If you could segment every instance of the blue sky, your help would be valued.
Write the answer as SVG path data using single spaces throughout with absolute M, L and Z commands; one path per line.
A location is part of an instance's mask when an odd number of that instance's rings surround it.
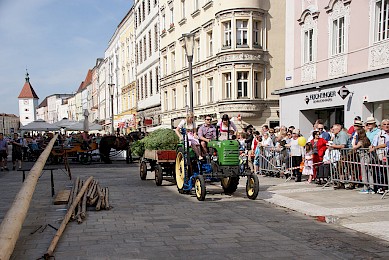
M 103 57 L 107 45 L 117 26 L 133 4 L 133 0 L 4 0 L 0 0 L 0 113 L 6 113 L 19 115 L 17 98 L 25 82 L 26 67 L 30 75 L 30 81 L 41 102 L 47 95 L 63 93 L 74 93 L 86 76 L 88 69 L 93 68 L 97 58 Z

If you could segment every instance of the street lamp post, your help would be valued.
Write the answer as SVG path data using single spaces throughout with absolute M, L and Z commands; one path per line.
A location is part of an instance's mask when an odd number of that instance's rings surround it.
M 192 111 L 192 114 L 194 110 L 193 103 L 193 79 L 192 66 L 194 47 L 194 34 L 192 33 L 188 33 L 182 35 L 184 39 L 185 45 L 184 44 L 186 55 L 187 55 L 189 76 L 189 85 L 190 105 L 189 107 L 191 113 Z
M 111 132 L 113 136 L 114 134 L 114 107 L 113 102 L 114 92 L 114 88 L 115 84 L 111 83 L 107 85 L 109 86 L 109 88 L 111 103 Z

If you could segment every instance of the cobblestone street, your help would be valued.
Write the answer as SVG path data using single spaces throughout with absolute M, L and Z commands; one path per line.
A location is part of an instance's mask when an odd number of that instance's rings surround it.
M 110 202 L 113 207 L 110 211 L 88 211 L 85 221 L 81 224 L 74 222 L 69 223 L 54 253 L 55 259 L 246 259 L 280 258 L 297 259 L 376 259 L 389 257 L 389 246 L 387 242 L 340 226 L 317 222 L 312 218 L 287 209 L 275 206 L 259 199 L 253 201 L 246 198 L 245 191 L 241 188 L 232 196 L 223 195 L 220 185 L 207 185 L 208 194 L 205 202 L 198 202 L 194 195 L 182 195 L 177 192 L 175 185 L 165 181 L 161 187 L 156 187 L 151 172 L 147 181 L 140 181 L 137 163 L 130 166 L 116 161 L 111 165 L 93 164 L 89 166 L 71 165 L 73 178 L 93 176 L 105 187 L 110 189 Z M 44 255 L 56 231 L 49 226 L 31 235 L 36 228 L 49 224 L 58 228 L 65 213 L 65 205 L 53 205 L 50 188 L 50 174 L 45 172 L 39 181 L 25 222 L 14 252 L 12 259 L 36 259 Z M 21 184 L 21 172 L 10 171 L 0 174 L 1 189 L 0 220 L 3 218 Z M 72 183 L 60 169 L 54 173 L 55 192 L 69 187 Z

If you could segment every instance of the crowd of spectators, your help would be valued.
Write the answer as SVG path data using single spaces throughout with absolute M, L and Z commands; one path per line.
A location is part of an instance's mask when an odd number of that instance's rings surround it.
M 315 183 L 320 185 L 330 180 L 330 167 L 332 162 L 340 160 L 341 152 L 343 156 L 347 155 L 349 157 L 343 159 L 359 164 L 360 157 L 355 155 L 357 151 L 364 151 L 365 156 L 372 157 L 366 163 L 372 162 L 377 163 L 382 165 L 377 172 L 373 173 L 370 182 L 375 185 L 366 185 L 366 180 L 362 180 L 362 176 L 356 176 L 352 174 L 348 177 L 346 173 L 341 173 L 343 180 L 335 184 L 335 188 L 342 188 L 353 189 L 359 186 L 362 188 L 361 192 L 366 193 L 373 192 L 378 193 L 382 193 L 387 189 L 388 179 L 388 164 L 387 157 L 389 145 L 389 120 L 385 119 L 378 124 L 374 117 L 367 117 L 364 123 L 359 116 L 356 116 L 352 126 L 345 128 L 339 124 L 335 124 L 330 128 L 326 128 L 323 120 L 319 119 L 314 123 L 310 136 L 306 138 L 306 145 L 301 145 L 299 138 L 302 137 L 300 131 L 293 126 L 288 127 L 284 126 L 272 128 L 264 124 L 260 130 L 255 130 L 253 126 L 249 125 L 236 135 L 241 147 L 240 149 L 246 151 L 248 155 L 248 164 L 251 171 L 258 174 L 267 172 L 270 167 L 269 164 L 276 151 L 277 158 L 283 158 L 296 182 L 302 182 L 302 176 L 306 175 L 307 183 Z M 344 183 L 350 183 L 347 187 Z

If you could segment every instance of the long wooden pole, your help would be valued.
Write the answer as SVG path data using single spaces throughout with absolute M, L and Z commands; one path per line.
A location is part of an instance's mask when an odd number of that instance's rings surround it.
M 60 237 L 65 229 L 67 224 L 71 217 L 73 212 L 78 205 L 78 204 L 86 191 L 90 183 L 93 179 L 91 175 L 84 183 L 80 191 L 70 207 L 67 212 L 58 230 L 49 247 L 49 248 L 44 256 L 45 260 L 51 257 L 59 240 Z
M 0 260 L 8 260 L 12 254 L 21 230 L 29 208 L 32 198 L 34 192 L 39 178 L 44 167 L 47 159 L 51 152 L 53 146 L 58 136 L 59 135 L 55 135 L 49 143 L 36 162 L 33 167 L 30 171 L 27 177 L 20 190 L 16 196 L 13 203 L 4 218 L 1 224 L 0 229 Z

